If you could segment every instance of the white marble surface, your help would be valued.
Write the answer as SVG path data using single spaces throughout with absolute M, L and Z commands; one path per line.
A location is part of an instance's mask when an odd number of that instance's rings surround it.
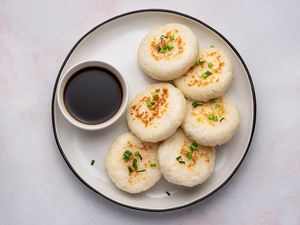
M 0 0 L 0 176 L 2 180 L 0 184 L 0 225 L 67 224 L 145 224 L 185 224 L 241 224 L 245 225 L 260 224 L 283 224 L 296 225 L 300 224 L 300 149 L 300 123 L 298 119 L 300 87 L 299 71 L 300 45 L 300 24 L 299 1 L 194 1 L 160 1 L 156 0 L 114 1 L 73 1 L 69 0 L 45 1 L 31 0 L 25 1 L 9 0 Z M 211 197 L 191 207 L 179 211 L 160 213 L 148 213 L 126 209 L 109 202 L 88 189 L 72 173 L 62 158 L 55 144 L 51 124 L 51 104 L 52 90 L 59 68 L 68 52 L 77 40 L 92 27 L 109 18 L 124 12 L 142 8 L 167 8 L 184 12 L 202 20 L 215 28 L 227 37 L 238 50 L 248 65 L 255 85 L 258 105 L 256 130 L 251 148 L 243 164 L 228 184 Z

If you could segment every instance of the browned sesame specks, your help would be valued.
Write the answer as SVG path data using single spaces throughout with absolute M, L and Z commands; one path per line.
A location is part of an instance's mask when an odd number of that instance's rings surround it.
M 200 56 L 199 60 L 205 62 L 202 64 L 193 66 L 183 77 L 188 86 L 193 86 L 204 87 L 210 84 L 219 82 L 221 78 L 223 69 L 225 65 L 225 63 L 222 58 L 221 53 L 217 50 L 213 49 L 213 50 L 210 49 Z M 212 73 L 209 76 L 205 78 L 201 76 L 204 72 L 208 71 Z M 213 67 L 208 67 L 208 63 L 212 63 Z
M 197 122 L 203 123 L 207 123 L 211 125 L 212 126 L 216 126 L 222 118 L 225 118 L 226 111 L 224 105 L 222 97 L 220 97 L 215 99 L 214 103 L 210 101 L 205 103 L 201 106 L 199 107 L 193 108 L 191 114 Z M 214 121 L 209 119 L 209 115 L 210 115 L 213 114 L 218 118 L 218 122 Z
M 185 162 L 185 164 L 181 164 L 184 166 L 190 169 L 195 166 L 200 159 L 202 159 L 204 162 L 209 163 L 210 161 L 209 155 L 209 151 L 211 151 L 211 147 L 201 146 L 199 145 L 195 150 L 191 151 L 189 147 L 190 147 L 193 142 L 194 141 L 188 140 L 190 139 L 185 139 L 182 145 L 182 147 L 180 151 L 180 155 L 181 157 Z M 187 158 L 187 155 L 189 152 L 192 153 L 192 158 L 190 159 Z
M 133 120 L 137 120 L 141 121 L 144 125 L 146 127 L 150 126 L 155 124 L 155 120 L 156 120 L 162 117 L 165 113 L 169 106 L 169 104 L 167 100 L 169 96 L 169 90 L 166 88 L 153 88 L 153 90 L 151 90 L 151 94 L 141 97 L 137 102 L 137 103 L 129 107 L 129 112 Z M 154 104 L 150 107 L 147 106 L 147 102 L 150 102 Z M 157 95 L 157 98 L 153 99 L 153 95 Z
M 170 30 L 163 33 L 162 33 L 160 37 L 154 37 L 152 41 L 150 43 L 150 48 L 151 56 L 156 60 L 169 60 L 172 58 L 178 57 L 180 55 L 184 52 L 184 47 L 185 43 L 179 33 L 178 29 L 173 29 L 175 30 Z M 164 53 L 160 52 L 164 45 L 165 46 L 169 46 L 167 45 L 172 45 L 173 47 L 174 48 Z M 170 40 L 171 35 L 173 38 L 174 36 L 174 40 Z

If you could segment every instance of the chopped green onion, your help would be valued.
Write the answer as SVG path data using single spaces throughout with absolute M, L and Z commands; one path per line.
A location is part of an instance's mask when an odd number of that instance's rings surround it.
M 188 159 L 192 159 L 192 157 L 193 157 L 191 152 L 188 152 L 186 155 Z
M 194 142 L 190 145 L 190 149 L 193 151 L 196 150 L 196 149 L 198 145 L 196 142 Z
M 211 71 L 207 71 L 201 75 L 201 77 L 206 78 L 213 73 L 209 72 Z
M 169 37 L 170 41 L 174 41 L 175 40 L 174 36 L 171 36 Z
M 167 48 L 168 46 L 168 50 L 171 50 L 175 47 L 172 45 L 168 45 Z
M 220 104 L 217 103 L 215 106 L 216 108 L 220 108 Z
M 130 175 L 133 171 L 131 167 L 129 165 L 128 167 L 129 173 Z
M 179 163 L 184 164 L 185 164 L 185 161 L 179 161 Z
M 126 162 L 128 162 L 132 154 L 132 152 L 128 150 L 126 150 L 123 154 L 123 160 Z
M 210 114 L 208 118 L 210 120 L 212 120 L 216 122 L 217 120 L 218 122 L 218 117 L 216 115 L 212 114 Z
M 214 48 L 214 45 L 209 46 L 212 48 Z
M 161 48 L 164 50 L 168 50 L 169 49 L 168 45 L 165 45 Z
M 215 97 L 214 99 L 210 99 L 210 103 L 215 103 L 216 101 Z
M 178 161 L 180 160 L 181 156 L 179 156 L 175 159 Z
M 203 65 L 205 61 L 203 60 L 204 61 L 199 60 L 195 62 L 197 63 L 195 64 L 199 65 Z
M 202 106 L 203 104 L 204 103 L 200 101 L 196 101 L 192 103 L 192 106 L 195 108 L 199 106 Z
M 156 163 L 152 163 L 151 162 L 150 167 L 156 167 L 157 166 Z
M 158 98 L 158 94 L 155 94 L 152 96 L 154 101 L 155 100 Z
M 191 144 L 189 148 L 193 151 L 196 150 L 196 146 L 192 145 Z
M 140 158 L 141 161 L 142 159 L 142 157 L 138 151 L 134 153 L 136 154 L 135 155 Z
M 219 122 L 222 122 L 224 119 L 224 117 L 222 117 Z
M 214 65 L 211 63 L 212 62 L 208 63 L 208 67 L 210 68 Z
M 135 170 L 139 169 L 138 168 L 137 164 L 137 160 L 135 159 L 133 159 L 132 165 Z
M 153 106 L 153 102 L 149 101 L 146 102 L 148 108 L 152 107 Z
M 139 170 L 136 172 L 145 172 L 147 170 L 144 169 L 143 170 Z
M 91 165 L 94 165 L 95 161 L 96 160 L 92 160 L 91 163 Z

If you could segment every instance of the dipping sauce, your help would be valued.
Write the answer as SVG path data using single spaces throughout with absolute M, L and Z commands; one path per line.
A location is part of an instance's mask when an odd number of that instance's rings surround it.
M 77 120 L 83 123 L 92 125 L 102 123 L 113 117 L 120 107 L 122 102 L 122 87 L 119 81 L 113 73 L 106 69 L 98 67 L 88 67 L 76 72 L 69 80 L 64 89 L 64 100 L 66 108 L 71 115 Z

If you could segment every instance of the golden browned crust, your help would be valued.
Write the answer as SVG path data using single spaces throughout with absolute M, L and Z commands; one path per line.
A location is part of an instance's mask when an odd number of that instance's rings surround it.
M 198 123 L 207 123 L 211 125 L 211 126 L 215 126 L 219 123 L 226 119 L 226 115 L 225 117 L 226 112 L 222 97 L 221 97 L 214 99 L 207 102 L 202 105 L 197 107 L 192 110 L 191 114 Z M 218 120 L 216 121 L 209 119 L 210 115 L 214 115 L 216 116 Z
M 129 112 L 133 120 L 137 120 L 143 123 L 145 127 L 147 127 L 153 125 L 155 121 L 163 116 L 167 110 L 169 106 L 169 104 L 167 100 L 169 96 L 169 90 L 166 88 L 153 88 L 150 95 L 141 97 L 136 103 L 129 107 Z M 147 102 L 151 102 L 153 105 L 150 107 L 147 106 Z M 153 97 L 154 95 L 158 96 L 154 99 Z
M 151 54 L 151 55 L 156 61 L 163 60 L 169 60 L 173 58 L 177 57 L 183 53 L 184 51 L 184 47 L 185 43 L 182 39 L 178 30 L 179 29 L 172 29 L 162 33 L 160 37 L 154 37 L 151 42 L 150 40 L 149 50 Z M 160 49 L 163 49 L 163 46 L 167 46 L 171 44 L 174 48 L 163 53 Z M 170 40 L 170 37 L 174 37 L 174 40 Z
M 187 167 L 187 168 L 192 170 L 199 160 L 203 158 L 204 162 L 208 163 L 210 162 L 209 153 L 212 149 L 211 147 L 201 146 L 199 145 L 195 150 L 191 151 L 190 147 L 192 144 L 194 142 L 188 139 L 185 139 L 183 143 L 180 151 L 180 155 L 182 160 L 185 161 L 185 164 L 181 164 L 182 166 Z M 192 158 L 190 159 L 188 159 L 187 154 L 190 153 L 192 154 Z
M 204 87 L 210 84 L 214 83 L 218 83 L 220 80 L 222 75 L 222 71 L 225 65 L 225 63 L 223 59 L 219 50 L 215 50 L 209 51 L 205 51 L 205 53 L 199 57 L 199 61 L 205 63 L 199 65 L 195 64 L 183 77 L 187 83 L 188 86 L 193 86 Z M 204 72 L 208 71 L 212 73 L 207 77 L 201 77 Z M 212 68 L 208 66 L 209 62 L 213 64 Z
M 132 155 L 126 163 L 123 158 L 123 154 L 120 159 L 123 163 L 125 171 L 127 168 L 128 170 L 128 182 L 131 184 L 139 183 L 142 180 L 147 179 L 143 176 L 139 176 L 137 175 L 142 175 L 143 172 L 138 172 L 138 171 L 151 169 L 150 164 L 155 163 L 156 165 L 155 169 L 159 167 L 157 159 L 153 159 L 153 158 L 149 159 L 148 151 L 153 151 L 153 144 L 147 143 L 142 143 L 138 145 L 130 141 L 128 141 L 126 145 L 124 147 L 124 153 L 127 149 L 128 150 L 132 152 Z M 132 163 L 134 159 L 137 160 L 138 170 L 136 170 L 132 167 Z M 139 152 L 142 157 L 142 161 L 139 157 L 139 156 L 135 155 L 136 152 Z M 131 168 L 133 172 L 129 172 L 129 168 Z

